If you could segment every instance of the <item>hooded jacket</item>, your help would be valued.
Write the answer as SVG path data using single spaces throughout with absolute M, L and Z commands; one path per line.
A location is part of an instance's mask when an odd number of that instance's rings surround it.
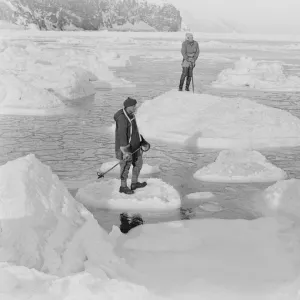
M 114 119 L 116 123 L 115 136 L 115 149 L 116 153 L 120 153 L 120 147 L 125 147 L 130 145 L 130 149 L 131 153 L 135 152 L 140 146 L 141 140 L 142 140 L 140 135 L 138 129 L 135 117 L 133 114 L 132 116 L 128 115 L 125 109 L 121 109 L 114 115 Z

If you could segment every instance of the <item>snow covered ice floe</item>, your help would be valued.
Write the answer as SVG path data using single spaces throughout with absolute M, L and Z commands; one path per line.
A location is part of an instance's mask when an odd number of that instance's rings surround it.
M 31 42 L 14 42 L 7 40 L 1 43 L 0 50 L 0 74 L 2 78 L 6 76 L 15 77 L 34 87 L 36 92 L 42 95 L 48 94 L 47 92 L 53 93 L 59 100 L 73 100 L 87 97 L 96 94 L 95 86 L 122 87 L 134 87 L 135 85 L 121 78 L 117 78 L 104 62 L 104 58 L 94 53 L 88 53 L 83 50 L 75 50 L 68 48 L 50 49 L 46 47 L 41 47 Z M 17 112 L 19 111 L 18 104 L 22 107 L 24 103 L 13 99 L 14 103 L 11 105 L 9 113 Z M 48 97 L 40 98 L 42 108 L 49 107 L 53 107 L 53 101 L 48 101 Z M 31 102 L 36 104 L 31 108 L 35 109 L 39 106 L 37 97 L 34 101 L 27 102 L 29 110 Z M 118 58 L 111 57 L 111 61 L 118 62 Z M 97 81 L 97 85 L 92 84 L 93 81 Z M 3 109 L 1 113 L 7 113 Z M 44 105 L 47 101 L 49 105 Z
M 207 199 L 213 198 L 214 196 L 214 194 L 210 192 L 197 192 L 193 193 L 186 195 L 186 198 L 190 200 Z
M 42 114 L 50 109 L 56 108 L 60 108 L 64 107 L 64 103 L 55 95 L 44 89 L 37 88 L 30 83 L 20 79 L 14 75 L 9 73 L 0 73 L 0 114 L 17 114 L 15 113 L 24 114 L 31 113 L 38 114 L 42 113 Z
M 256 151 L 246 150 L 222 150 L 216 160 L 216 161 L 199 170 L 194 174 L 194 178 L 202 181 L 217 182 L 265 182 L 281 180 L 286 178 L 287 176 L 286 172 L 270 163 L 262 154 Z
M 136 275 L 113 250 L 114 246 L 107 232 L 102 229 L 89 211 L 72 197 L 56 175 L 52 173 L 50 168 L 39 161 L 33 154 L 9 162 L 0 167 L 0 226 L 1 232 L 0 255 L 0 286 L 1 300 L 9 300 L 16 299 L 20 300 L 33 299 L 46 300 L 55 299 L 59 300 L 74 299 L 119 299 L 121 294 L 123 299 L 141 300 L 146 299 L 162 299 L 155 296 L 142 286 L 127 281 Z M 121 278 L 127 278 L 126 282 Z
M 261 212 L 265 215 L 279 215 L 287 217 L 292 220 L 300 224 L 300 204 L 299 200 L 300 194 L 300 179 L 291 179 L 289 180 L 282 180 L 277 182 L 273 185 L 264 190 L 262 194 L 258 198 L 256 202 L 257 206 Z
M 35 269 L 55 275 L 66 275 L 84 270 L 88 264 L 105 267 L 119 260 L 114 253 L 107 234 L 98 224 L 90 212 L 85 209 L 83 205 L 74 200 L 65 187 L 49 167 L 41 163 L 33 154 L 9 162 L 0 167 L 0 210 L 1 230 L 0 261 Z
M 203 210 L 207 212 L 213 212 L 211 213 L 222 211 L 223 209 L 223 207 L 216 202 L 204 202 L 200 204 L 199 207 L 200 208 Z
M 167 298 L 158 296 L 152 293 L 144 287 L 130 282 L 116 279 L 107 279 L 94 269 L 93 271 L 76 273 L 66 277 L 55 277 L 32 269 L 4 264 L 0 264 L 0 276 L 1 274 L 0 285 L 1 300 L 24 300 L 28 299 L 45 300 L 76 300 L 87 299 L 94 300 L 98 299 L 105 300 L 117 300 L 121 299 L 128 300 L 172 300 Z
M 223 88 L 248 88 L 262 90 L 291 91 L 300 91 L 300 77 L 294 76 L 289 76 L 284 74 L 284 69 L 282 64 L 273 62 L 258 62 L 254 61 L 249 57 L 243 57 L 238 61 L 236 62 L 233 69 L 229 68 L 222 71 L 218 76 L 217 80 L 212 83 L 212 87 Z
M 171 210 L 179 208 L 181 204 L 180 194 L 171 186 L 160 179 L 151 178 L 146 180 L 148 185 L 142 189 L 137 189 L 133 195 L 126 195 L 119 192 L 120 180 L 114 179 L 103 180 L 101 181 L 89 184 L 85 187 L 79 189 L 75 198 L 80 202 L 89 207 L 98 208 L 117 210 L 133 210 L 160 211 Z M 130 186 L 130 181 L 127 182 Z
M 289 112 L 260 104 L 254 101 L 242 98 L 229 98 L 214 96 L 206 94 L 197 94 L 181 92 L 172 90 L 151 100 L 144 101 L 138 109 L 137 114 L 137 119 L 140 131 L 147 139 L 157 140 L 184 145 L 196 145 L 200 148 L 214 148 L 221 149 L 244 148 L 256 149 L 269 147 L 296 146 L 300 146 L 300 120 Z
M 8 22 L 4 20 L 0 20 L 0 30 L 24 30 L 24 27 L 19 25 Z
M 233 220 L 211 219 L 180 221 L 156 224 L 147 224 L 134 228 L 125 236 L 120 237 L 115 251 L 127 260 L 139 272 L 143 272 L 146 276 L 144 285 L 149 288 L 154 288 L 158 293 L 163 292 L 170 295 L 172 299 L 232 299 L 236 300 L 251 299 L 297 299 L 275 297 L 285 288 L 287 283 L 292 282 L 299 276 L 299 268 L 296 264 L 299 260 L 299 256 L 290 252 L 290 248 L 286 243 L 289 238 L 288 232 L 284 239 L 279 233 L 285 226 L 273 218 L 261 218 L 256 220 Z M 299 250 L 299 245 L 294 244 L 294 250 Z
M 146 176 L 152 174 L 159 173 L 160 171 L 160 170 L 159 166 L 152 166 L 144 163 L 141 171 L 140 176 Z M 111 168 L 119 162 L 117 161 L 111 161 L 102 164 L 99 170 L 101 172 L 105 172 Z M 110 174 L 119 175 L 120 173 L 120 167 L 118 164 L 118 166 L 111 170 L 110 173 Z M 128 176 L 131 177 L 132 175 L 131 169 Z

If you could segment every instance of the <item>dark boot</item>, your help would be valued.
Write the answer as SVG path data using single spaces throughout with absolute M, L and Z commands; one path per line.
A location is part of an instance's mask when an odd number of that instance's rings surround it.
M 188 91 L 189 91 L 189 88 L 192 77 L 187 77 L 186 83 L 186 87 L 185 90 Z
M 183 68 L 180 80 L 179 89 L 179 91 L 182 91 L 185 79 L 187 75 L 188 69 L 189 68 Z
M 132 194 L 134 193 L 132 189 L 130 189 L 126 186 L 127 187 L 123 187 L 121 186 L 119 190 L 120 193 L 129 194 L 127 195 Z
M 131 186 L 131 190 L 133 191 L 139 188 L 143 188 L 147 186 L 147 183 L 145 182 L 139 183 L 141 182 L 136 182 L 138 183 L 132 183 Z
M 185 75 L 183 74 L 182 74 L 180 79 L 179 90 L 180 91 L 182 91 L 185 79 Z

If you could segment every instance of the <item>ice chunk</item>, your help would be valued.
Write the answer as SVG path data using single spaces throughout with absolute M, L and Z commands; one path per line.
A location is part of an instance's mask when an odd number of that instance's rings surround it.
M 120 228 L 114 225 L 113 226 L 111 232 L 109 233 L 109 237 L 112 244 L 115 245 L 117 240 L 121 235 L 122 237 L 122 231 L 121 233 Z
M 286 111 L 266 106 L 250 100 L 242 98 L 226 98 L 203 94 L 184 93 L 172 90 L 151 100 L 144 101 L 137 111 L 137 119 L 140 131 L 148 139 L 152 139 L 185 145 L 196 145 L 200 148 L 219 148 L 223 149 L 238 148 L 248 148 L 257 149 L 267 147 L 295 146 L 300 145 L 300 120 L 296 117 Z
M 192 200 L 205 199 L 209 199 L 214 197 L 214 194 L 210 192 L 195 192 L 197 193 L 192 193 L 187 195 L 186 198 Z
M 11 23 L 4 20 L 0 20 L 0 30 L 24 30 L 24 27 L 22 26 Z
M 235 63 L 234 69 L 227 69 L 222 71 L 219 75 L 217 80 L 211 84 L 215 87 L 228 88 L 250 88 L 264 90 L 272 90 L 293 91 L 300 90 L 300 77 L 294 76 L 288 76 L 284 74 L 283 66 L 279 63 L 261 62 L 256 62 L 252 60 L 252 58 L 247 57 L 243 57 Z
M 5 289 L 1 295 L 1 300 L 11 300 L 15 299 L 22 300 L 30 299 L 39 300 L 50 300 L 54 299 L 59 300 L 74 299 L 72 300 L 87 299 L 116 300 L 121 298 L 125 300 L 129 299 L 136 300 L 172 300 L 164 297 L 157 296 L 142 286 L 126 281 L 119 279 L 108 279 L 98 268 L 90 267 L 88 271 L 75 274 L 65 277 L 55 277 L 39 272 L 33 272 L 36 270 L 13 266 L 3 266 L 5 277 L 10 272 L 16 278 L 18 285 L 15 289 L 11 290 Z M 4 277 L 4 281 L 9 280 Z
M 28 111 L 34 111 L 36 114 L 40 111 L 48 110 L 54 108 L 60 107 L 64 107 L 63 102 L 59 99 L 55 95 L 44 89 L 35 87 L 28 82 L 26 82 L 9 73 L 0 73 L 0 114 L 8 114 L 21 112 Z
M 257 204 L 260 209 L 264 215 L 284 215 L 290 219 L 295 220 L 300 224 L 300 204 L 299 200 L 300 194 L 300 179 L 291 179 L 289 180 L 285 180 L 279 181 L 273 185 L 269 187 L 262 193 L 262 197 L 258 197 Z
M 59 87 L 63 86 L 65 91 L 67 84 L 71 85 L 72 93 L 76 93 L 75 98 L 80 98 L 94 93 L 92 85 L 89 81 L 99 81 L 107 83 L 109 87 L 120 87 L 135 86 L 135 85 L 121 78 L 116 78 L 105 62 L 105 57 L 102 57 L 93 52 L 89 53 L 83 50 L 76 50 L 68 48 L 64 49 L 60 48 L 56 49 L 41 48 L 37 46 L 33 47 L 31 42 L 27 42 L 22 44 L 11 44 L 0 52 L 0 69 L 13 72 L 15 74 L 21 75 L 26 78 L 36 78 L 37 83 L 42 77 L 44 81 L 47 80 Z M 110 60 L 113 60 L 112 64 L 119 60 L 113 59 L 113 54 Z M 64 91 L 67 95 L 70 99 L 68 92 Z M 52 81 L 56 78 L 56 82 Z
M 53 91 L 56 95 L 62 99 L 72 100 L 90 96 L 96 93 L 93 85 L 90 81 L 90 76 L 87 71 L 81 68 L 77 67 L 68 67 L 62 68 L 58 66 L 45 65 L 41 63 L 34 63 L 36 64 L 31 64 L 27 71 L 19 75 L 18 77 L 30 83 L 38 88 L 45 89 Z
M 8 293 L 15 289 L 18 284 L 18 281 L 12 273 L 7 270 L 3 268 L 0 268 L 0 293 Z
M 295 50 L 300 50 L 300 43 L 293 43 L 295 44 L 291 44 L 283 46 L 284 49 Z
M 222 206 L 220 205 L 216 202 L 204 202 L 198 206 L 200 207 L 200 208 L 205 211 L 210 212 L 218 212 L 223 210 Z
M 99 267 L 107 266 L 112 262 L 118 261 L 113 252 L 113 247 L 109 240 L 108 234 L 100 227 L 90 212 L 85 209 L 83 205 L 74 200 L 65 187 L 59 180 L 57 176 L 51 172 L 50 168 L 39 161 L 33 154 L 9 162 L 0 167 L 0 209 L 1 231 L 1 243 L 0 260 L 15 264 L 37 269 L 50 274 L 67 274 L 84 270 L 84 265 L 88 262 Z
M 143 176 L 158 173 L 160 172 L 160 170 L 159 166 L 152 166 L 144 163 L 141 171 L 140 176 Z M 111 168 L 119 162 L 117 161 L 111 161 L 102 164 L 99 171 L 101 172 L 105 172 Z M 113 169 L 109 172 L 110 174 L 119 175 L 120 173 L 120 167 L 119 165 Z M 129 175 L 130 178 L 132 176 L 132 172 L 130 170 Z
M 223 150 L 217 158 L 215 162 L 199 170 L 194 174 L 194 178 L 204 181 L 215 182 L 265 182 L 281 180 L 286 178 L 287 176 L 286 172 L 268 162 L 266 158 L 260 153 L 256 151 L 244 150 Z
M 97 48 L 97 54 L 100 59 L 105 62 L 108 66 L 113 67 L 126 67 L 126 66 L 131 64 L 130 60 L 128 55 L 122 54 L 116 53 L 118 52 L 108 51 L 103 51 L 103 44 L 101 43 Z
M 295 264 L 295 257 L 290 254 L 286 241 L 281 239 L 279 233 L 282 228 L 275 219 L 262 218 L 254 221 L 240 220 L 232 220 L 210 219 L 184 221 L 172 223 L 148 224 L 136 227 L 120 239 L 116 251 L 126 259 L 131 260 L 137 271 L 145 274 L 144 283 L 146 287 L 161 291 L 173 299 L 197 299 L 201 298 L 206 299 L 277 299 L 272 297 L 278 288 L 295 279 L 298 274 L 298 268 Z M 299 245 L 295 245 L 295 250 L 299 249 Z
M 148 185 L 142 189 L 137 189 L 133 195 L 127 195 L 119 193 L 120 181 L 116 179 L 104 180 L 90 184 L 83 188 L 79 189 L 76 195 L 76 199 L 83 204 L 91 207 L 118 210 L 136 210 L 140 211 L 143 210 L 152 211 L 171 210 L 179 208 L 181 203 L 180 196 L 174 188 L 160 179 L 151 178 L 147 180 Z

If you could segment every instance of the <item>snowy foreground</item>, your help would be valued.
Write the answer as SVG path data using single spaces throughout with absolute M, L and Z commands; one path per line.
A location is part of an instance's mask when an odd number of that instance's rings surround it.
M 284 73 L 284 69 L 282 63 L 268 62 L 259 62 L 253 61 L 253 59 L 249 57 L 243 57 L 234 64 L 234 68 L 230 68 L 222 71 L 218 76 L 217 80 L 212 83 L 213 87 L 222 88 L 246 88 L 262 90 L 285 91 L 300 91 L 300 77 L 296 76 L 289 76 Z
M 109 68 L 112 66 L 125 66 L 130 63 L 129 57 L 121 56 L 114 52 L 107 52 L 103 46 L 104 42 L 100 42 L 93 51 L 86 51 L 84 48 L 75 50 L 68 40 L 66 47 L 56 48 L 48 48 L 31 41 L 14 42 L 10 40 L 0 40 L 0 114 L 47 114 L 54 110 L 61 111 L 65 106 L 67 101 L 71 101 L 92 96 L 96 93 L 95 87 L 108 87 L 112 88 L 116 87 L 133 86 L 133 84 L 121 78 L 117 78 Z
M 296 146 L 300 146 L 300 120 L 288 112 L 283 110 L 274 108 L 260 104 L 254 101 L 242 98 L 229 98 L 214 96 L 207 94 L 195 94 L 176 91 L 172 90 L 153 99 L 144 102 L 139 108 L 137 114 L 137 119 L 140 130 L 144 136 L 148 139 L 160 140 L 183 145 L 192 145 L 201 148 L 233 149 L 238 148 L 245 148 L 256 149 L 268 147 Z
M 203 181 L 214 182 L 264 182 L 275 181 L 288 178 L 286 172 L 268 162 L 262 154 L 256 151 L 244 150 L 223 150 L 217 158 L 215 162 L 197 171 L 194 175 L 195 178 Z
M 298 199 L 300 195 L 299 180 L 280 181 L 257 196 L 257 207 L 263 217 L 253 221 L 211 219 L 173 222 L 140 226 L 130 231 L 128 235 L 121 234 L 115 226 L 110 236 L 101 228 L 90 212 L 70 195 L 65 187 L 49 167 L 43 164 L 32 154 L 7 163 L 0 167 L 0 214 L 1 222 L 0 265 L 0 291 L 2 300 L 21 299 L 57 300 L 64 299 L 140 299 L 219 299 L 297 299 L 297 293 L 300 288 L 299 227 Z

